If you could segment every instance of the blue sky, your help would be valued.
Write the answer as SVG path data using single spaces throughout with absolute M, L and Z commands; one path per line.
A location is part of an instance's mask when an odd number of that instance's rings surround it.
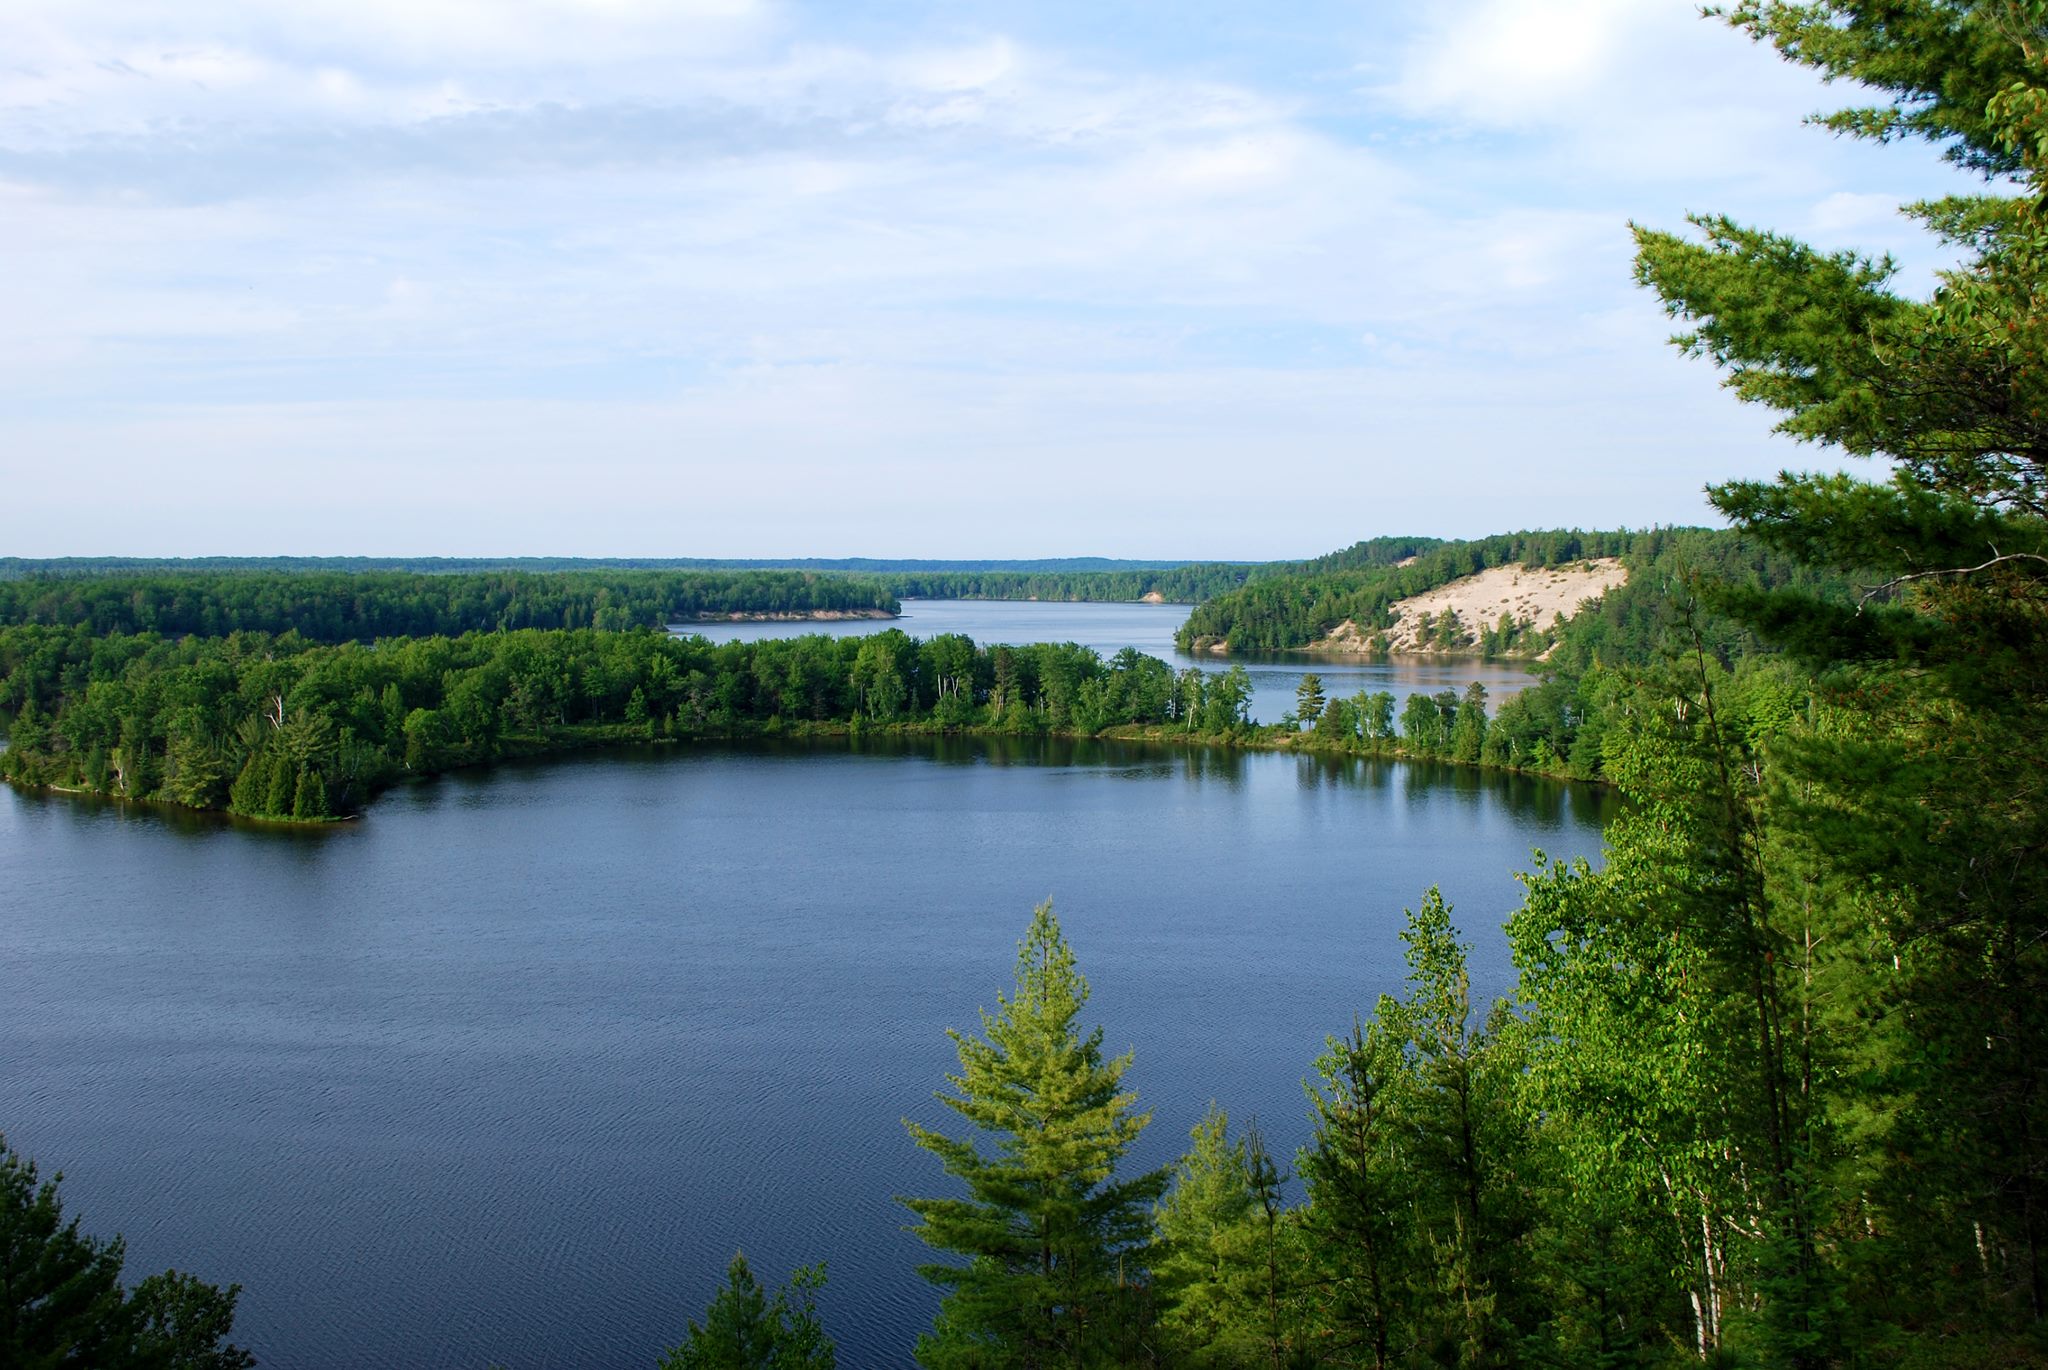
M 1671 327 L 1629 277 L 1628 220 L 1675 228 L 1689 209 L 1721 211 L 1828 245 L 1895 254 L 1908 288 L 1925 290 L 1938 263 L 1896 205 L 1968 185 L 1925 148 L 1855 145 L 1799 122 L 1850 100 L 1676 0 L 1485 0 L 1432 4 L 798 4 L 743 0 L 9 0 L 0 25 L 0 468 L 9 554 L 411 554 L 1283 557 L 1313 555 L 1373 534 L 1708 521 L 1704 483 L 1833 460 L 1786 442 L 1662 342 Z

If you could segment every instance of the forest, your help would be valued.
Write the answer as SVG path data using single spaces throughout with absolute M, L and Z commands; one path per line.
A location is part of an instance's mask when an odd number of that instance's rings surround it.
M 1285 741 L 1407 749 L 1598 777 L 1628 797 L 1599 864 L 1538 862 L 1506 929 L 1518 982 L 1500 1003 L 1475 1002 L 1454 909 L 1419 889 L 1403 937 L 1407 985 L 1333 1031 L 1305 1078 L 1314 1135 L 1295 1156 L 1274 1156 L 1256 1128 L 1216 1107 L 1173 1167 L 1134 1174 L 1123 1162 L 1149 1119 L 1086 1013 L 1090 988 L 1049 904 L 1025 924 L 1011 991 L 954 1041 L 949 1128 L 906 1127 L 932 1161 L 930 1191 L 905 1198 L 942 1308 L 913 1354 L 924 1367 L 1899 1367 L 2048 1366 L 2048 519 L 2048 223 L 2048 12 L 1990 0 L 1824 0 L 1730 7 L 1721 20 L 1878 103 L 1824 118 L 1840 134 L 1923 142 L 1986 179 L 1986 192 L 1909 208 L 1956 259 L 1927 300 L 1896 293 L 1891 264 L 1701 214 L 1686 232 L 1637 226 L 1635 274 L 1682 330 L 1675 345 L 1722 370 L 1737 398 L 1775 410 L 1783 433 L 1880 462 L 1878 477 L 1789 474 L 1710 490 L 1730 533 L 1527 534 L 1423 552 L 1409 567 L 1332 566 L 1265 601 L 1262 577 L 1190 629 L 1242 646 L 1279 646 L 1338 606 L 1370 614 L 1373 596 L 1511 559 L 1637 557 L 1631 586 L 1561 632 L 1545 682 L 1487 716 L 1484 697 L 1330 700 L 1306 678 Z M 326 644 L 295 634 L 100 631 L 84 622 L 0 629 L 9 778 L 306 820 L 345 811 L 408 772 L 597 739 L 852 726 L 1113 730 L 1271 740 L 1244 720 L 1241 671 L 1177 674 L 1152 658 L 900 635 L 715 646 L 650 630 L 534 629 Z M 669 1368 L 833 1366 L 831 1284 L 815 1266 L 766 1286 L 738 1259 L 723 1290 L 661 1363 Z M 114 1328 L 108 1364 L 233 1365 L 231 1291 L 100 1282 L 68 1328 Z M 10 1156 L 0 1260 L 86 1259 Z M 11 1268 L 0 1304 L 0 1352 L 55 1345 Z
M 156 561 L 99 558 L 42 560 L 0 559 L 0 623 L 86 624 L 102 631 L 220 634 L 233 631 L 296 632 L 326 641 L 533 627 L 625 628 L 720 614 L 800 615 L 817 612 L 899 612 L 901 598 L 1193 603 L 1219 595 L 1289 564 L 1148 564 L 1075 559 L 1041 562 L 806 562 L 799 565 L 695 563 L 634 564 L 592 560 L 532 558 L 502 564 L 461 559 L 213 558 Z
M 868 579 L 794 572 L 508 571 L 432 574 L 398 571 L 296 571 L 271 573 L 163 571 L 120 574 L 38 575 L 0 581 L 0 625 L 78 626 L 97 634 L 151 633 L 213 637 L 239 632 L 291 633 L 323 643 L 538 628 L 619 630 L 729 614 L 801 617 L 827 613 L 897 615 L 901 605 L 885 586 Z

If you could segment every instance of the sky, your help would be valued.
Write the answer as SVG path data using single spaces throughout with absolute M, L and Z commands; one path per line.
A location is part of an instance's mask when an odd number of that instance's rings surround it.
M 7 0 L 0 33 L 0 555 L 442 555 L 1285 558 L 1315 555 L 1369 536 L 1712 522 L 1707 482 L 1839 463 L 1831 452 L 1792 444 L 1664 342 L 1674 326 L 1631 280 L 1630 221 L 1671 229 L 1701 210 L 1898 260 L 1901 288 L 1923 294 L 1941 263 L 1897 205 L 1971 185 L 1927 148 L 1848 142 L 1801 121 L 1854 100 L 1677 0 L 1451 0 L 1422 4 L 875 0 Z

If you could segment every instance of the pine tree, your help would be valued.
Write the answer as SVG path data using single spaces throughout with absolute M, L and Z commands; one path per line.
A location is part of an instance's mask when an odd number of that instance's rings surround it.
M 255 1361 L 245 1350 L 224 1341 L 231 1330 L 239 1286 L 220 1289 L 173 1270 L 147 1277 L 129 1295 L 120 1284 L 125 1255 L 121 1238 L 103 1242 L 80 1233 L 78 1218 L 65 1220 L 56 1178 L 40 1183 L 36 1167 L 0 1140 L 0 1365 L 27 1370 L 93 1367 L 97 1370 L 247 1370 Z
M 290 814 L 297 819 L 315 819 L 329 816 L 324 779 L 317 770 L 308 769 L 300 771 L 295 788 Z
M 1326 697 L 1321 677 L 1315 673 L 1305 673 L 1297 686 L 1297 704 L 1296 715 L 1302 727 L 1313 728 L 1326 708 Z
M 1192 1147 L 1175 1168 L 1173 1188 L 1155 1209 L 1158 1244 L 1154 1262 L 1156 1283 L 1163 1307 L 1162 1328 L 1184 1363 L 1194 1366 L 1252 1366 L 1264 1359 L 1262 1278 L 1267 1266 L 1262 1233 L 1263 1218 L 1244 1139 L 1229 1139 L 1227 1115 L 1212 1102 L 1203 1119 L 1191 1131 Z
M 1867 592 L 1846 604 L 1795 591 L 1720 588 L 1718 600 L 1823 674 L 1816 711 L 1828 731 L 1783 748 L 1784 803 L 1798 808 L 1787 866 L 1802 865 L 1814 891 L 1856 907 L 1842 927 L 1876 931 L 1864 983 L 1883 986 L 1867 1008 L 1893 1047 L 1870 1066 L 1855 1116 L 1867 1161 L 1836 1224 L 1856 1244 L 1866 1306 L 1902 1323 L 1945 1316 L 1966 1301 L 2014 1329 L 2048 1326 L 2048 1091 L 2040 1086 L 2048 1035 L 2048 817 L 2038 782 L 2048 761 L 2048 331 L 2048 224 L 2042 195 L 2048 188 L 2048 10 L 2007 0 L 1821 0 L 1733 5 L 1725 16 L 1793 61 L 1876 96 L 1879 104 L 1826 117 L 1834 130 L 1881 141 L 1921 137 L 1995 184 L 1991 192 L 1908 207 L 1954 261 L 1930 299 L 1895 292 L 1890 260 L 1831 252 L 1713 215 L 1694 219 L 1698 240 L 1638 229 L 1637 275 L 1690 330 L 1675 341 L 1721 366 L 1739 397 L 1780 411 L 1780 432 L 1888 462 L 1883 481 L 1815 473 L 1714 487 L 1711 499 L 1740 529 L 1807 564 L 1851 573 Z
M 691 1320 L 684 1342 L 663 1356 L 658 1370 L 834 1370 L 836 1347 L 823 1331 L 815 1310 L 814 1293 L 825 1281 L 823 1266 L 799 1267 L 786 1288 L 776 1290 L 772 1297 L 759 1285 L 742 1253 L 736 1253 L 729 1267 L 727 1281 L 709 1305 L 702 1323 Z
M 290 758 L 279 748 L 270 753 L 268 761 L 268 783 L 261 810 L 265 814 L 276 816 L 289 815 L 296 790 L 296 770 Z
M 967 1187 L 969 1198 L 902 1200 L 921 1221 L 916 1232 L 933 1249 L 966 1258 L 964 1264 L 926 1264 L 919 1273 L 948 1291 L 935 1330 L 918 1341 L 917 1359 L 927 1367 L 1073 1367 L 1142 1363 L 1152 1355 L 1145 1274 L 1151 1226 L 1149 1208 L 1167 1188 L 1165 1169 L 1119 1180 L 1115 1168 L 1148 1121 L 1121 1082 L 1132 1056 L 1104 1059 L 1100 1026 L 1084 1037 L 1074 1023 L 1089 994 L 1048 902 L 1037 908 L 1019 952 L 1014 993 L 981 1018 L 981 1037 L 949 1030 L 961 1064 L 940 1099 L 975 1130 L 962 1140 L 905 1121 L 912 1138 Z

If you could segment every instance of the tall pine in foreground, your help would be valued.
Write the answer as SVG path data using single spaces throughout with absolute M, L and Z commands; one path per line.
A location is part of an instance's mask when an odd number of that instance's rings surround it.
M 1793 61 L 1875 93 L 1878 103 L 1826 117 L 1836 131 L 1869 139 L 1923 138 L 1987 181 L 1986 191 L 1906 208 L 1958 259 L 1924 301 L 1893 292 L 1890 261 L 1830 252 L 1716 216 L 1696 217 L 1697 239 L 1639 229 L 1638 275 L 1690 329 L 1677 342 L 1722 367 L 1740 398 L 1779 410 L 1781 432 L 1889 463 L 1889 480 L 1798 474 L 1715 487 L 1712 500 L 1740 529 L 1811 564 L 1856 571 L 1866 589 L 1861 604 L 1832 605 L 1790 592 L 1723 591 L 1724 604 L 1804 658 L 1822 680 L 1810 729 L 1785 739 L 1769 801 L 1790 838 L 1762 879 L 1785 898 L 1855 912 L 1835 925 L 1868 943 L 1843 995 L 1862 1019 L 1853 1098 L 1832 1123 L 1854 1151 L 1829 1175 L 1828 1129 L 1782 1151 L 1795 1183 L 1837 1182 L 1831 1204 L 1790 1203 L 1781 1275 L 1831 1256 L 1839 1292 L 1804 1285 L 1813 1357 L 1835 1336 L 2042 1335 L 2048 1304 L 2048 809 L 2048 435 L 2048 216 L 2048 7 L 2035 0 L 1835 0 L 1737 5 L 1725 16 Z M 1816 1058 L 1787 1080 L 1825 1083 L 1826 1059 Z
M 1166 1189 L 1167 1171 L 1118 1179 L 1117 1166 L 1148 1120 L 1121 1082 L 1131 1055 L 1104 1059 L 1100 1026 L 1084 1036 L 1075 1022 L 1089 994 L 1049 903 L 1037 907 L 1019 952 L 1014 992 L 981 1017 L 981 1037 L 950 1030 L 961 1068 L 938 1098 L 973 1127 L 959 1139 L 905 1121 L 913 1139 L 965 1185 L 968 1197 L 904 1199 L 920 1220 L 916 1233 L 933 1249 L 962 1259 L 920 1267 L 923 1275 L 947 1291 L 935 1329 L 918 1341 L 917 1361 L 936 1370 L 1140 1365 L 1157 1357 L 1146 1262 L 1151 1230 L 1150 1207 Z

